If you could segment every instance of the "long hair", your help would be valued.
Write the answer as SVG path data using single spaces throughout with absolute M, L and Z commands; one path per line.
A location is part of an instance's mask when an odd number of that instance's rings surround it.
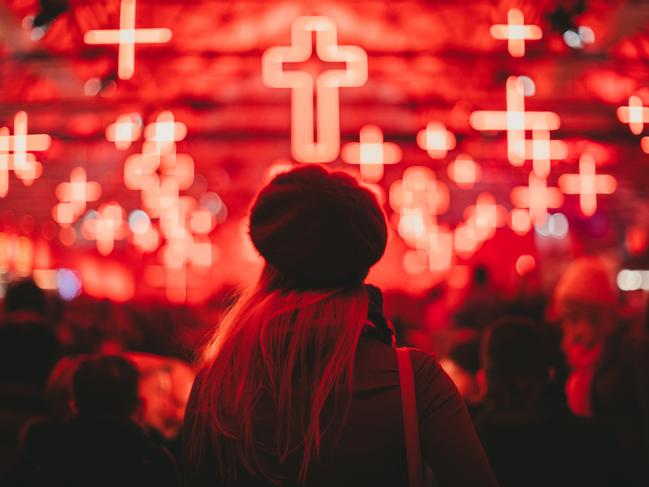
M 276 270 L 267 264 L 256 286 L 245 292 L 225 316 L 204 349 L 201 357 L 202 369 L 195 393 L 196 413 L 189 427 L 189 459 L 195 465 L 200 462 L 209 442 L 224 481 L 235 480 L 241 467 L 251 474 L 276 482 L 280 480 L 264 453 L 283 463 L 291 453 L 300 452 L 302 459 L 297 481 L 305 483 L 310 463 L 319 455 L 322 437 L 335 421 L 340 426 L 349 403 L 355 352 L 368 310 L 368 293 L 362 285 L 344 289 L 299 291 L 290 289 Z M 262 434 L 256 420 L 269 412 L 261 406 L 262 397 L 273 415 L 274 432 Z M 334 412 L 331 423 L 323 425 L 321 415 L 325 404 L 332 404 Z

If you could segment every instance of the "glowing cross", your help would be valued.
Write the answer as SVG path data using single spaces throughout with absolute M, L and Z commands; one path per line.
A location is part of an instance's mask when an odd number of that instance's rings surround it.
M 550 132 L 546 130 L 532 130 L 532 140 L 525 140 L 525 158 L 533 160 L 533 170 L 536 175 L 541 178 L 547 178 L 550 173 L 552 160 L 561 160 L 566 158 L 568 152 L 566 143 L 558 140 L 550 140 Z
M 95 182 L 88 182 L 85 170 L 81 167 L 76 167 L 71 171 L 70 182 L 60 183 L 56 188 L 56 196 L 63 203 L 59 205 L 57 210 L 59 217 L 57 221 L 62 224 L 67 224 L 71 223 L 80 215 L 84 212 L 88 201 L 95 201 L 101 196 L 101 186 Z
M 459 154 L 454 161 L 449 164 L 447 171 L 449 178 L 455 182 L 459 188 L 470 189 L 481 176 L 481 168 L 469 155 L 463 154 Z
M 127 234 L 124 218 L 125 213 L 123 208 L 117 202 L 111 202 L 101 206 L 97 212 L 95 218 L 90 218 L 83 224 L 87 226 L 88 233 L 96 240 L 97 249 L 101 255 L 107 255 L 111 253 L 114 247 L 115 240 L 125 239 Z
M 441 122 L 430 122 L 425 129 L 418 132 L 417 137 L 417 143 L 419 147 L 426 151 L 431 158 L 437 159 L 441 159 L 445 157 L 448 151 L 453 149 L 457 143 L 455 137 Z
M 350 143 L 343 146 L 341 154 L 343 160 L 350 164 L 359 164 L 361 177 L 364 181 L 373 182 L 379 181 L 383 176 L 384 172 L 383 168 L 385 164 L 394 164 L 399 162 L 402 154 L 401 150 L 397 144 L 387 142 L 383 142 L 383 133 L 379 127 L 372 125 L 365 125 L 360 132 L 360 143 Z
M 640 97 L 636 95 L 632 95 L 629 99 L 629 105 L 627 106 L 618 107 L 617 111 L 617 115 L 620 121 L 624 123 L 628 123 L 632 133 L 639 135 L 642 131 L 645 123 L 649 122 L 649 107 L 644 107 Z
M 556 113 L 544 111 L 525 111 L 524 95 L 524 86 L 519 77 L 512 76 L 507 79 L 506 86 L 506 111 L 475 111 L 470 116 L 470 124 L 475 130 L 488 131 L 507 130 L 507 149 L 509 162 L 515 166 L 521 166 L 525 160 L 525 130 L 557 130 L 560 125 L 560 118 Z
M 400 212 L 404 210 L 415 209 L 421 209 L 427 213 L 437 215 L 446 212 L 449 206 L 449 191 L 445 184 L 437 179 L 434 172 L 428 168 L 419 166 L 411 166 L 404 171 L 402 179 L 394 182 L 391 186 L 389 192 L 389 198 L 392 208 L 396 211 Z
M 123 114 L 118 117 L 115 123 L 109 125 L 106 130 L 106 137 L 108 141 L 114 142 L 117 149 L 123 150 L 128 149 L 132 143 L 140 137 L 141 133 L 141 121 L 138 114 Z
M 6 196 L 9 188 L 9 172 L 11 168 L 9 153 L 9 129 L 6 127 L 1 127 L 0 130 L 0 197 Z
M 588 154 L 582 154 L 579 161 L 579 174 L 565 174 L 559 177 L 558 183 L 562 191 L 567 194 L 579 194 L 581 211 L 586 216 L 591 216 L 596 212 L 597 206 L 597 194 L 611 194 L 616 191 L 617 184 L 616 179 L 610 175 L 597 175 L 595 161 L 592 155 Z
M 175 151 L 175 142 L 183 140 L 188 132 L 184 123 L 175 121 L 173 113 L 169 111 L 164 111 L 159 114 L 155 122 L 147 125 L 144 132 L 145 139 L 149 142 L 145 146 L 143 152 L 162 154 L 167 154 Z
M 159 177 L 156 173 L 160 164 L 160 159 L 158 155 L 146 154 L 134 154 L 128 157 L 124 164 L 124 181 L 126 188 L 134 190 L 144 190 L 158 185 L 159 181 Z
M 542 225 L 546 221 L 549 208 L 559 208 L 563 203 L 563 195 L 559 189 L 554 187 L 548 187 L 546 179 L 540 178 L 531 172 L 529 176 L 529 182 L 527 187 L 516 187 L 511 190 L 511 200 L 514 205 L 519 208 L 529 208 L 529 217 L 531 222 L 538 225 Z
M 538 40 L 542 38 L 542 32 L 541 28 L 535 25 L 525 25 L 523 13 L 518 9 L 510 9 L 508 12 L 508 24 L 498 24 L 491 26 L 490 33 L 495 39 L 508 41 L 508 49 L 511 56 L 516 57 L 522 57 L 525 53 L 525 40 Z
M 262 56 L 262 77 L 265 85 L 276 88 L 291 88 L 292 107 L 291 126 L 292 137 L 291 148 L 293 156 L 297 161 L 313 163 L 333 161 L 338 155 L 340 147 L 339 87 L 360 87 L 367 81 L 367 56 L 364 50 L 357 46 L 337 46 L 337 31 L 335 23 L 329 17 L 315 16 L 305 16 L 297 18 L 292 24 L 291 31 L 292 46 L 284 47 L 271 47 Z M 312 54 L 312 33 L 315 33 L 316 54 L 324 62 L 346 63 L 346 69 L 334 69 L 323 72 L 316 77 L 314 94 L 314 76 L 305 71 L 287 71 L 283 69 L 284 63 L 298 63 L 308 61 Z M 317 136 L 314 141 L 314 96 L 317 92 L 316 102 L 315 125 Z
M 482 193 L 477 197 L 476 204 L 466 208 L 464 216 L 468 223 L 475 228 L 477 237 L 481 240 L 486 240 L 492 237 L 495 233 L 496 228 L 504 225 L 506 214 L 505 209 L 501 206 L 496 204 L 495 198 L 489 193 Z
M 136 0 L 121 0 L 120 9 L 120 29 L 92 30 L 85 33 L 84 40 L 86 44 L 119 44 L 118 59 L 118 75 L 120 79 L 130 79 L 134 73 L 135 61 L 135 44 L 159 44 L 169 42 L 172 36 L 172 30 L 164 28 L 135 29 Z
M 17 177 L 21 179 L 25 185 L 29 186 L 34 180 L 39 177 L 42 170 L 42 166 L 30 152 L 37 151 L 44 151 L 48 149 L 51 143 L 51 137 L 46 134 L 28 134 L 28 118 L 26 112 L 22 111 L 16 114 L 14 118 L 14 135 L 9 135 L 5 129 L 0 136 L 0 159 L 1 157 L 0 166 L 4 167 L 6 165 L 8 169 L 13 169 Z M 4 187 L 0 183 L 0 196 Z

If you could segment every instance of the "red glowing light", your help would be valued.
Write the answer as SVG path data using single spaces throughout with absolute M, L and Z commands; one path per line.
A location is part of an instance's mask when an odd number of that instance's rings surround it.
M 450 201 L 448 187 L 442 182 L 437 180 L 434 172 L 429 168 L 418 166 L 411 166 L 404 171 L 402 179 L 394 182 L 390 187 L 389 196 L 390 203 L 393 209 L 398 212 L 409 210 L 422 209 L 426 214 L 438 215 L 447 211 Z
M 459 188 L 470 189 L 481 176 L 481 168 L 469 155 L 463 154 L 459 154 L 453 162 L 449 164 L 447 170 L 449 178 L 455 182 Z
M 508 49 L 511 56 L 516 57 L 522 57 L 525 53 L 525 40 L 538 40 L 542 38 L 542 32 L 541 28 L 535 25 L 525 25 L 523 13 L 518 9 L 513 8 L 508 11 L 508 24 L 498 24 L 491 26 L 490 33 L 495 39 L 508 41 Z
M 141 126 L 138 114 L 123 114 L 118 117 L 115 123 L 109 125 L 106 130 L 106 137 L 108 141 L 114 142 L 117 149 L 124 150 L 129 148 L 132 142 L 133 142 L 139 138 L 141 134 Z
M 649 136 L 645 136 L 641 138 L 641 147 L 644 152 L 649 154 Z
M 42 165 L 31 152 L 44 151 L 48 149 L 51 143 L 51 137 L 46 134 L 28 134 L 28 117 L 25 111 L 21 111 L 14 116 L 14 135 L 9 135 L 9 129 L 5 127 L 0 128 L 0 197 L 4 197 L 8 191 L 8 178 L 9 170 L 13 169 L 16 176 L 27 186 L 31 185 L 42 173 Z
M 596 212 L 597 206 L 597 194 L 611 194 L 616 191 L 617 184 L 616 179 L 610 175 L 600 175 L 596 174 L 596 167 L 595 160 L 592 155 L 586 153 L 581 156 L 579 162 L 579 174 L 565 174 L 559 177 L 558 183 L 562 191 L 567 194 L 578 194 L 580 199 L 580 206 L 582 213 L 586 216 L 591 216 Z
M 640 97 L 636 95 L 629 96 L 628 106 L 617 107 L 617 115 L 619 120 L 624 123 L 628 123 L 632 133 L 638 135 L 642 132 L 645 123 L 649 122 L 649 107 L 645 107 Z
M 494 196 L 489 193 L 481 193 L 478 197 L 475 205 L 467 207 L 464 215 L 468 225 L 472 225 L 479 240 L 486 240 L 492 237 L 495 233 L 496 228 L 504 226 L 506 216 L 506 210 L 501 206 L 496 204 Z
M 475 111 L 470 116 L 470 124 L 474 129 L 482 131 L 507 131 L 507 149 L 509 162 L 515 166 L 521 166 L 525 160 L 525 130 L 557 130 L 560 125 L 560 118 L 556 113 L 547 111 L 526 111 L 524 99 L 525 95 L 524 84 L 520 77 L 510 76 L 506 83 L 506 111 Z
M 177 183 L 180 190 L 185 190 L 190 188 L 194 181 L 194 160 L 187 154 L 176 154 L 175 152 L 166 155 L 161 158 L 160 167 L 161 174 L 165 176 L 174 178 Z
M 559 208 L 563 203 L 563 195 L 559 189 L 554 187 L 548 187 L 546 179 L 540 178 L 531 172 L 529 176 L 529 182 L 527 187 L 516 187 L 511 190 L 511 200 L 514 205 L 519 208 L 528 208 L 530 221 L 535 224 L 542 225 L 547 219 L 549 208 Z
M 151 144 L 145 144 L 143 148 L 143 153 L 158 154 L 169 154 L 175 150 L 175 142 L 183 140 L 188 132 L 184 123 L 175 121 L 173 113 L 169 111 L 164 111 L 159 114 L 155 122 L 147 125 L 144 132 L 145 139 Z
M 527 209 L 513 208 L 509 215 L 509 225 L 513 232 L 519 235 L 524 235 L 528 233 L 532 228 L 532 224 L 529 211 Z
M 96 217 L 87 219 L 84 223 L 84 228 L 89 236 L 95 240 L 99 253 L 105 256 L 109 254 L 113 251 L 115 241 L 120 240 L 125 238 L 127 234 L 126 229 L 124 209 L 116 202 L 111 202 L 101 206 L 97 212 Z
M 515 267 L 518 274 L 522 276 L 528 274 L 534 270 L 536 265 L 535 260 L 532 255 L 526 254 L 522 254 L 524 255 L 519 256 L 515 263 Z
M 291 145 L 293 157 L 299 162 L 330 162 L 337 157 L 340 147 L 339 88 L 363 86 L 367 79 L 367 55 L 362 48 L 355 46 L 337 46 L 337 31 L 335 23 L 330 18 L 319 16 L 306 16 L 297 18 L 292 24 L 291 31 L 292 46 L 270 48 L 262 56 L 262 78 L 267 86 L 275 88 L 291 88 L 292 108 L 291 124 L 292 140 Z M 299 63 L 308 61 L 313 52 L 312 37 L 315 33 L 316 54 L 324 62 L 346 63 L 346 68 L 327 70 L 315 77 L 315 91 L 314 88 L 314 76 L 306 71 L 284 71 L 284 63 Z M 314 141 L 314 96 L 317 91 L 315 122 L 317 137 Z
M 379 127 L 372 125 L 365 125 L 360 132 L 360 143 L 350 143 L 343 146 L 341 156 L 344 161 L 350 164 L 359 164 L 361 177 L 364 181 L 373 182 L 378 182 L 383 176 L 385 164 L 397 164 L 401 159 L 402 152 L 397 144 L 386 142 L 383 141 L 383 133 Z
M 153 28 L 139 29 L 135 28 L 136 6 L 136 0 L 121 0 L 120 9 L 120 29 L 90 30 L 84 36 L 84 42 L 91 45 L 100 44 L 118 44 L 118 75 L 120 79 L 130 79 L 134 73 L 135 65 L 135 44 L 159 44 L 169 42 L 172 36 L 172 30 L 165 28 Z
M 55 206 L 55 213 L 54 218 L 59 224 L 64 225 L 70 224 L 74 221 L 85 211 L 87 202 L 96 201 L 101 196 L 101 186 L 95 182 L 88 182 L 85 170 L 81 167 L 76 167 L 71 171 L 70 178 L 70 182 L 60 183 L 56 188 L 56 196 L 62 202 Z
M 437 159 L 441 159 L 445 157 L 449 150 L 455 149 L 456 141 L 455 136 L 440 122 L 433 121 L 427 124 L 426 128 L 418 132 L 417 137 L 417 143 L 419 147 L 426 151 L 431 158 Z
M 144 190 L 158 185 L 158 176 L 156 173 L 160 164 L 160 159 L 157 155 L 145 154 L 133 154 L 127 158 L 124 164 L 124 181 L 126 188 L 134 190 Z
M 548 178 L 551 168 L 551 161 L 565 159 L 567 155 L 567 143 L 557 140 L 550 140 L 550 132 L 546 130 L 532 130 L 532 139 L 525 142 L 526 147 L 525 151 L 526 155 L 526 159 L 532 159 L 533 163 L 533 170 L 536 175 L 541 178 Z
M 198 209 L 191 214 L 189 221 L 189 226 L 192 232 L 199 234 L 208 234 L 214 228 L 215 220 L 213 216 L 209 210 L 205 209 Z

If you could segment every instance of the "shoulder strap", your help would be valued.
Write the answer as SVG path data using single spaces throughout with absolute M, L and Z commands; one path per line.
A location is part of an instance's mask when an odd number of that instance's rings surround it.
M 415 390 L 414 375 L 409 350 L 408 348 L 397 348 L 396 353 L 399 372 L 405 440 L 409 483 L 409 487 L 423 487 L 423 471 L 421 457 L 419 430 Z

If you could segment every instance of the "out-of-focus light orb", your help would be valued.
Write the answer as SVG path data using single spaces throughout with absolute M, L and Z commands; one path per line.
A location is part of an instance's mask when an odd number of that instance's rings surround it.
M 570 29 L 564 32 L 563 37 L 566 44 L 570 47 L 574 49 L 582 49 L 584 46 L 582 39 L 578 32 Z
M 523 95 L 529 97 L 534 96 L 536 92 L 536 87 L 534 81 L 530 77 L 522 75 L 518 77 L 519 82 L 521 87 L 522 87 Z
M 595 41 L 595 34 L 593 30 L 589 27 L 584 25 L 585 26 L 580 26 L 578 29 L 578 33 L 581 39 L 584 44 L 593 44 Z
M 618 273 L 617 278 L 617 284 L 619 289 L 623 291 L 632 291 L 639 290 L 642 286 L 643 282 L 642 275 L 639 271 L 635 270 L 623 269 Z
M 228 212 L 227 208 L 220 196 L 213 192 L 209 192 L 202 195 L 199 200 L 199 205 L 203 208 L 207 209 L 214 216 L 216 224 L 222 224 L 227 220 Z
M 30 34 L 30 39 L 33 41 L 38 41 L 42 39 L 45 35 L 47 29 L 41 26 L 38 26 L 31 29 Z
M 561 213 L 555 213 L 548 216 L 544 223 L 540 225 L 535 225 L 535 231 L 539 236 L 560 239 L 565 238 L 569 230 L 569 223 L 567 217 Z
M 69 269 L 63 268 L 56 271 L 56 280 L 58 292 L 60 296 L 63 300 L 69 301 L 77 297 L 81 293 L 82 287 L 81 279 L 77 273 Z
M 520 255 L 516 261 L 515 266 L 516 270 L 519 275 L 523 276 L 533 271 L 536 265 L 534 257 L 528 254 Z
M 88 79 L 84 85 L 84 94 L 87 96 L 97 96 L 102 88 L 101 80 L 96 77 Z
M 141 235 L 145 234 L 151 226 L 151 221 L 149 215 L 142 210 L 138 209 L 131 212 L 128 217 L 128 224 L 130 229 L 132 233 L 136 234 Z

